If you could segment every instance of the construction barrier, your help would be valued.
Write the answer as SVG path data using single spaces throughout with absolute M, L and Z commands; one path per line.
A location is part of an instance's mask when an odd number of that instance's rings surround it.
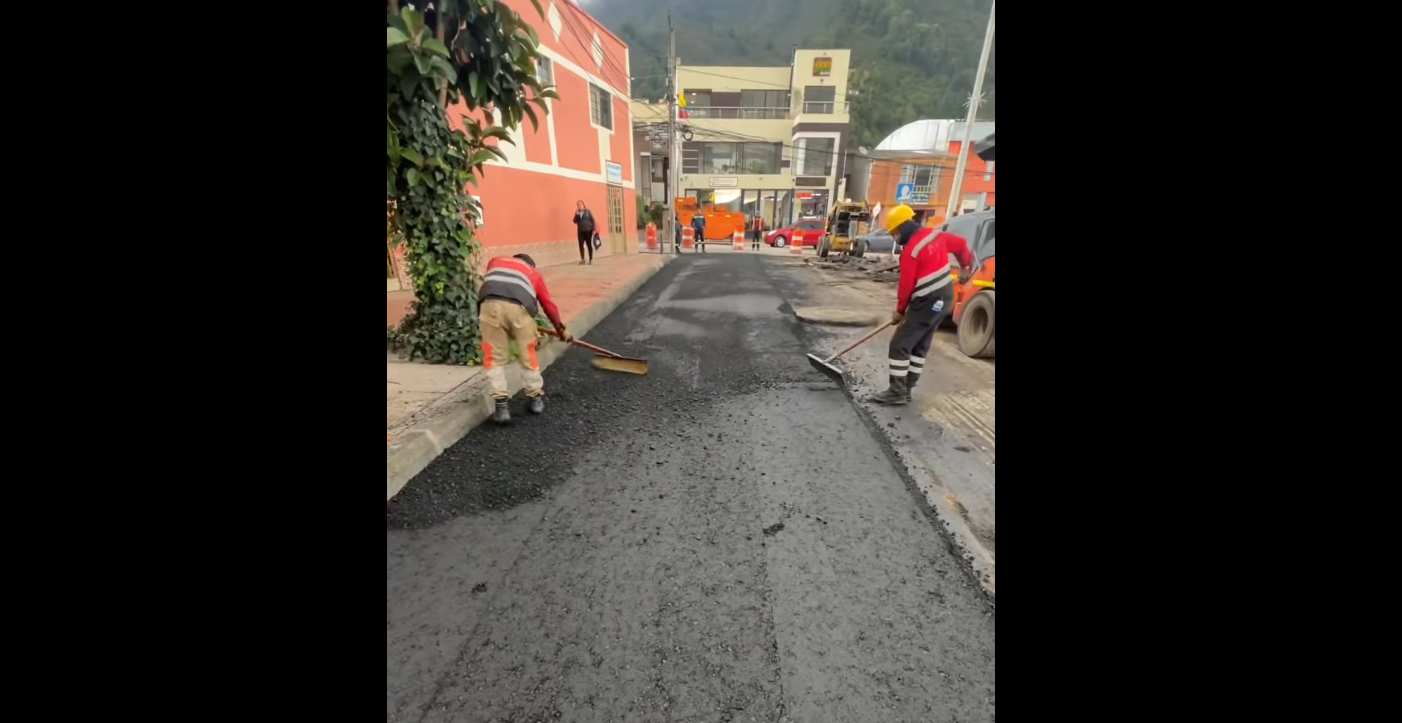
M 792 243 L 789 244 L 789 254 L 793 256 L 802 256 L 803 250 L 803 236 L 805 232 L 800 231 L 796 236 Z
M 645 244 L 644 248 L 639 250 L 654 251 L 658 251 L 658 232 L 654 223 L 648 223 L 646 227 L 645 240 Z
M 735 231 L 732 235 L 732 247 L 734 251 L 746 251 L 746 243 L 743 231 Z
M 695 245 L 695 241 L 694 237 L 695 231 L 692 227 L 687 226 L 682 228 L 682 248 L 686 250 L 692 250 Z

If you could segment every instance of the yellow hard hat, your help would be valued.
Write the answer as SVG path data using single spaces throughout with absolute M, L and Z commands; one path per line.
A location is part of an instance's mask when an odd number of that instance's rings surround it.
M 905 204 L 901 204 L 891 209 L 888 213 L 886 219 L 886 226 L 888 231 L 893 233 L 896 228 L 907 221 L 911 220 L 915 214 L 914 210 L 909 206 Z

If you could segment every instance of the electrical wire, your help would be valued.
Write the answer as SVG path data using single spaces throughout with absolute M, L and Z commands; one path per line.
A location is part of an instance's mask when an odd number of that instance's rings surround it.
M 706 142 L 718 139 L 735 142 L 773 144 L 779 145 L 785 149 L 832 156 L 847 155 L 847 151 L 813 149 L 806 147 L 801 148 L 795 144 L 766 138 L 722 130 L 690 126 L 688 127 L 698 133 L 708 134 L 712 137 L 702 137 L 693 142 Z M 870 159 L 874 161 L 885 160 L 900 160 L 908 165 L 924 165 L 936 166 L 940 164 L 910 164 L 906 162 L 910 159 Z M 966 169 L 966 173 L 975 174 L 992 172 L 976 169 Z
M 799 152 L 814 155 L 834 157 L 842 155 L 846 155 L 847 151 L 817 149 L 762 137 L 748 135 L 730 131 L 692 126 L 683 126 L 688 130 L 705 135 L 694 141 L 698 143 L 713 142 L 749 143 L 780 146 L 784 150 Z M 935 167 L 947 170 L 952 174 L 952 170 L 938 163 L 910 163 L 911 159 L 870 159 L 874 161 L 888 160 L 893 161 L 900 161 L 902 165 L 924 166 Z M 996 172 L 983 169 L 965 167 L 965 176 L 974 176 L 979 175 L 996 176 Z M 896 171 L 887 167 L 873 167 L 872 172 L 884 176 Z M 651 130 L 660 129 L 664 124 L 659 122 L 639 127 Z M 794 153 L 781 154 L 781 160 L 794 160 Z M 683 154 L 689 151 L 683 147 Z M 700 152 L 691 149 L 691 153 Z
M 611 54 L 601 44 L 600 49 L 604 66 L 612 69 L 616 74 L 627 82 L 631 91 L 631 83 L 629 79 L 629 73 L 615 61 Z M 572 34 L 581 46 L 592 51 L 593 43 L 585 41 L 572 13 L 568 12 L 560 14 Z M 611 82 L 617 95 L 621 96 L 629 102 L 633 102 L 632 98 L 618 90 L 617 85 Z M 581 68 L 587 68 L 586 64 L 580 62 L 566 43 L 567 49 Z
M 848 152 L 842 151 L 802 147 L 789 143 L 724 131 L 696 128 L 700 132 L 714 134 L 713 138 L 701 138 L 695 141 L 699 143 L 720 141 L 724 142 L 775 145 L 794 153 L 780 154 L 780 160 L 795 161 L 795 153 L 802 153 L 807 156 L 832 157 L 844 156 Z M 934 163 L 909 163 L 907 159 L 871 159 L 875 161 L 885 160 L 900 161 L 902 166 L 925 166 L 941 169 L 941 177 L 947 171 L 949 175 L 953 175 L 953 169 Z M 984 169 L 966 168 L 964 172 L 965 177 L 982 175 L 996 178 L 996 172 Z M 897 169 L 873 166 L 872 174 L 884 178 L 897 172 Z M 698 170 L 684 172 L 690 175 L 712 172 Z M 683 147 L 683 163 L 688 149 Z M 690 150 L 691 153 L 701 153 L 697 150 Z M 904 170 L 900 169 L 900 173 L 904 174 Z
M 679 66 L 678 70 L 697 74 L 742 81 L 743 82 L 779 88 L 786 90 L 791 90 L 791 86 L 772 83 L 722 74 L 699 70 L 694 66 Z M 842 95 L 848 95 L 851 93 L 845 93 Z

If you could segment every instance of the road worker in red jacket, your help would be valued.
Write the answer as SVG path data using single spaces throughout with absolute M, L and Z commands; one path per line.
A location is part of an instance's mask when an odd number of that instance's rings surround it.
M 897 325 L 888 349 L 889 388 L 872 396 L 870 401 L 882 404 L 901 405 L 908 403 L 924 369 L 935 331 L 946 316 L 952 312 L 954 286 L 951 279 L 950 254 L 954 255 L 963 269 L 959 277 L 966 278 L 974 260 L 965 239 L 957 235 L 919 226 L 914 220 L 914 210 L 902 203 L 888 212 L 886 225 L 901 252 L 897 303 L 892 319 Z
M 572 338 L 561 320 L 543 279 L 530 255 L 518 254 L 511 257 L 494 257 L 488 264 L 485 279 L 479 291 L 479 317 L 485 368 L 495 405 L 492 420 L 501 425 L 511 421 L 508 405 L 510 394 L 504 369 L 510 362 L 510 342 L 514 340 L 518 349 L 525 393 L 529 400 L 529 410 L 536 415 L 544 412 L 544 388 L 537 351 L 539 337 L 534 317 L 542 308 L 562 340 L 569 342 Z

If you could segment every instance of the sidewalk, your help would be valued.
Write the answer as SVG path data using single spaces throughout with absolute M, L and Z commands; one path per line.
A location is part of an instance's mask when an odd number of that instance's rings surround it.
M 483 368 L 407 362 L 387 351 L 387 501 L 432 460 L 489 416 L 488 388 Z M 540 269 L 563 320 L 573 334 L 584 335 L 674 257 L 652 253 L 631 253 L 599 258 L 590 266 L 568 265 Z M 387 293 L 387 326 L 395 325 L 403 318 L 413 297 L 411 292 L 397 291 Z M 553 341 L 540 348 L 539 359 L 544 369 L 566 348 Z M 521 388 L 519 371 L 514 365 L 507 371 L 513 394 Z

